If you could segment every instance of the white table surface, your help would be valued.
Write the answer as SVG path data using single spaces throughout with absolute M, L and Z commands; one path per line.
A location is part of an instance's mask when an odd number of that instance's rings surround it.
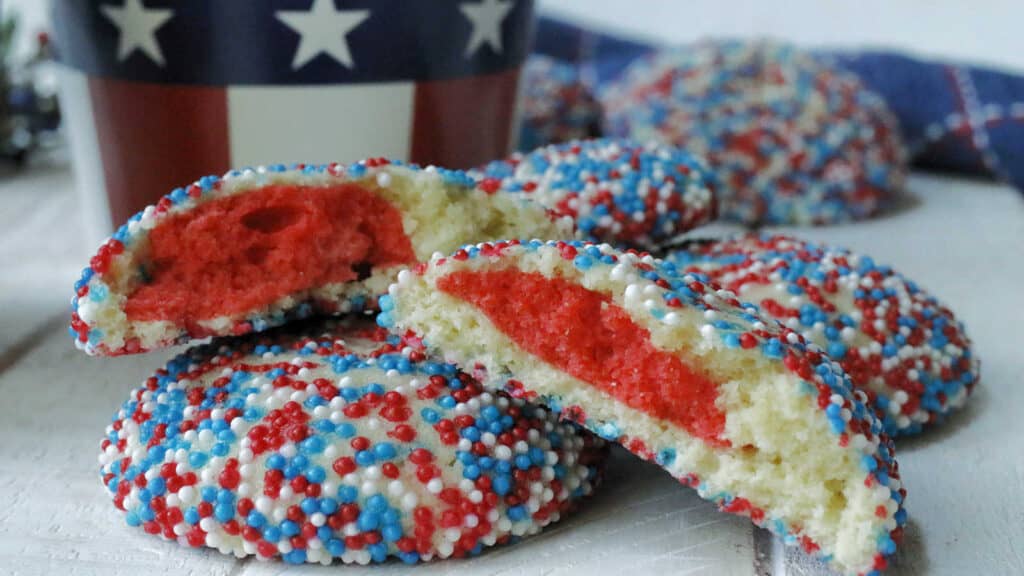
M 51 165 L 0 178 L 0 412 L 0 574 L 127 574 L 208 574 L 240 576 L 329 573 L 388 575 L 410 572 L 405 566 L 304 568 L 223 557 L 218 553 L 190 550 L 128 528 L 100 485 L 96 455 L 105 424 L 131 389 L 164 360 L 168 353 L 118 359 L 89 359 L 74 349 L 64 329 L 71 286 L 92 247 L 84 246 L 69 172 Z M 1024 196 L 1005 185 L 916 174 L 909 182 L 911 201 L 897 211 L 863 224 L 797 231 L 803 236 L 845 245 L 896 266 L 950 305 L 966 323 L 982 362 L 981 384 L 965 410 L 941 428 L 898 444 L 898 456 L 909 493 L 910 520 L 906 543 L 888 574 L 1024 574 L 1024 388 L 1020 330 L 1024 323 Z M 476 559 L 419 566 L 416 574 L 598 574 L 819 575 L 827 572 L 798 553 L 783 550 L 773 538 L 741 518 L 721 513 L 654 467 L 619 453 L 612 463 L 605 486 L 577 515 L 518 545 L 493 550 Z

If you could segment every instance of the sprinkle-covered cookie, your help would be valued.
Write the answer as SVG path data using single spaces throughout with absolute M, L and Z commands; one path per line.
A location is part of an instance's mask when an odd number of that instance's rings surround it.
M 483 548 L 533 534 L 558 519 L 598 482 L 605 450 L 603 441 L 562 422 L 546 410 L 506 394 L 485 392 L 476 379 L 451 365 L 425 357 L 421 348 L 369 333 L 336 327 L 312 337 L 258 335 L 195 348 L 175 358 L 131 393 L 107 429 L 100 458 L 102 480 L 129 525 L 191 547 L 208 547 L 237 556 L 280 557 L 288 563 L 370 563 L 395 557 L 407 562 L 478 554 Z
M 512 195 L 482 188 L 463 172 L 394 164 L 382 159 L 371 159 L 355 164 L 276 166 L 231 171 L 222 178 L 209 177 L 175 190 L 122 225 L 95 255 L 75 286 L 71 331 L 78 347 L 91 354 L 112 355 L 140 352 L 200 337 L 258 331 L 318 312 L 337 313 L 373 306 L 400 267 L 424 260 L 436 251 L 451 251 L 466 242 L 511 235 L 559 237 L 567 233 L 543 208 Z
M 633 64 L 602 96 L 606 135 L 660 140 L 704 156 L 720 180 L 719 199 L 722 218 L 749 224 L 825 224 L 862 219 L 872 215 L 903 185 L 906 156 L 894 117 L 881 98 L 869 90 L 854 76 L 792 46 L 767 41 L 707 42 L 660 52 Z
M 380 325 L 412 330 L 449 359 L 484 367 L 488 384 L 541 402 L 592 431 L 656 463 L 726 511 L 741 514 L 848 573 L 873 573 L 884 568 L 902 535 L 904 491 L 891 442 L 861 391 L 855 391 L 841 367 L 798 333 L 741 306 L 735 294 L 647 255 L 578 242 L 513 241 L 474 245 L 402 272 L 381 303 Z
M 542 55 L 532 55 L 524 65 L 521 82 L 524 87 L 522 97 L 522 122 L 519 145 L 520 149 L 528 151 L 540 146 L 600 136 L 601 110 L 594 94 L 581 78 L 578 66 Z
M 736 293 L 740 299 L 758 306 L 763 314 L 773 317 L 824 349 L 850 376 L 854 385 L 864 391 L 878 412 L 889 435 L 912 434 L 964 404 L 979 379 L 979 364 L 963 326 L 951 311 L 909 279 L 867 257 L 842 248 L 815 244 L 782 235 L 750 234 L 713 242 L 696 242 L 666 258 L 682 270 L 700 275 Z
M 622 139 L 597 139 L 544 147 L 526 154 L 518 153 L 504 160 L 491 163 L 474 176 L 510 192 L 517 192 L 540 203 L 554 212 L 575 222 L 578 238 L 644 247 L 652 247 L 713 219 L 716 207 L 711 175 L 703 161 L 679 149 L 651 142 L 644 144 Z

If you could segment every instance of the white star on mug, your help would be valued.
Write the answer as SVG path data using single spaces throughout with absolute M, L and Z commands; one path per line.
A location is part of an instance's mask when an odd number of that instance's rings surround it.
M 117 27 L 119 32 L 118 51 L 118 60 L 124 62 L 134 50 L 138 49 L 153 62 L 161 66 L 165 63 L 159 44 L 155 36 L 156 31 L 174 16 L 173 10 L 165 9 L 146 8 L 142 5 L 141 0 L 126 0 L 123 6 L 100 5 L 101 12 Z
M 300 43 L 292 62 L 292 70 L 297 70 L 323 52 L 345 67 L 352 69 L 354 65 L 347 41 L 345 36 L 370 16 L 370 10 L 355 10 L 341 11 L 335 9 L 333 0 L 315 0 L 309 11 L 278 11 L 275 17 L 301 36 Z
M 489 45 L 494 52 L 499 53 L 503 50 L 502 41 L 501 24 L 515 5 L 513 1 L 505 2 L 501 0 L 483 0 L 478 3 L 460 4 L 459 8 L 463 15 L 471 22 L 473 29 L 465 53 L 465 57 L 470 57 L 481 47 L 485 44 Z

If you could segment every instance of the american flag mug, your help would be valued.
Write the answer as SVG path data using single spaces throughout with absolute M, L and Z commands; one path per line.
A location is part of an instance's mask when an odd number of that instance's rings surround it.
M 454 168 L 470 167 L 507 154 L 513 146 L 519 69 L 528 52 L 533 13 L 533 0 L 56 0 L 52 5 L 56 46 L 63 65 L 61 84 L 73 163 L 92 239 L 100 240 L 129 216 L 177 186 L 236 167 L 295 162 L 351 162 L 374 155 Z

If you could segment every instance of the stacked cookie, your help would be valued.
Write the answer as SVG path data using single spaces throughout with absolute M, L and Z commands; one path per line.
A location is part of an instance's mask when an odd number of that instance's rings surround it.
M 535 533 L 585 501 L 600 481 L 608 442 L 652 461 L 725 511 L 740 514 L 851 574 L 882 570 L 902 536 L 905 494 L 890 436 L 917 431 L 963 403 L 978 378 L 969 340 L 951 313 L 911 282 L 861 256 L 772 237 L 725 240 L 658 259 L 645 252 L 715 218 L 717 180 L 702 161 L 674 147 L 599 139 L 543 148 L 464 173 L 371 159 L 352 165 L 278 166 L 239 170 L 178 189 L 128 221 L 101 247 L 76 285 L 70 332 L 77 346 L 93 355 L 131 354 L 205 338 L 214 340 L 180 354 L 132 392 L 105 433 L 100 459 L 102 480 L 128 524 L 182 544 L 297 563 L 417 561 L 464 556 Z

